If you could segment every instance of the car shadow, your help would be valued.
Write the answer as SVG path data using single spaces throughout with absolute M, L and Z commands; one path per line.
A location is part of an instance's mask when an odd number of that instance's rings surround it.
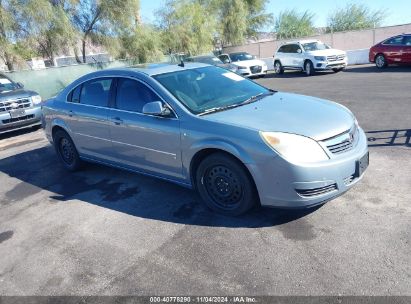
M 0 140 L 8 139 L 14 137 L 35 132 L 41 128 L 40 124 L 39 126 L 30 127 L 16 130 L 5 133 L 0 134 Z
M 199 200 L 194 191 L 179 186 L 172 183 L 134 173 L 95 164 L 87 164 L 81 171 L 73 173 L 66 171 L 59 162 L 51 145 L 25 152 L 0 160 L 0 171 L 21 181 L 15 187 L 4 194 L 5 198 L 0 204 L 7 204 L 20 201 L 43 190 L 48 190 L 51 203 L 62 204 L 74 199 L 138 217 L 181 224 L 218 227 L 243 228 L 270 227 L 294 221 L 313 212 L 321 207 L 299 210 L 274 209 L 257 207 L 246 214 L 238 217 L 230 217 L 217 214 L 207 209 Z
M 391 65 L 385 68 L 381 69 L 378 68 L 374 65 L 360 65 L 356 66 L 350 66 L 343 71 L 346 73 L 396 73 L 411 72 L 411 64 L 410 66 L 400 65 Z
M 397 146 L 402 146 L 411 147 L 411 129 L 395 129 L 393 130 L 366 131 L 368 142 L 368 147 L 376 147 Z

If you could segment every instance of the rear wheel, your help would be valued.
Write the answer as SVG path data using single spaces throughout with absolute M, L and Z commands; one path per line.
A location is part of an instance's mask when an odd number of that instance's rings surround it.
M 284 73 L 284 69 L 280 61 L 276 61 L 274 64 L 274 72 L 277 74 L 282 74 Z
M 305 73 L 307 76 L 311 76 L 315 74 L 315 72 L 313 64 L 310 60 L 307 60 L 304 65 Z
M 244 166 L 235 159 L 223 153 L 215 153 L 204 159 L 200 164 L 196 172 L 196 187 L 201 198 L 209 208 L 219 213 L 227 215 L 239 215 L 244 213 L 254 206 L 258 200 L 257 192 L 255 188 L 254 184 Z
M 58 130 L 54 135 L 53 140 L 55 149 L 61 161 L 65 168 L 71 171 L 75 171 L 79 169 L 82 163 L 76 148 L 73 142 L 70 137 L 66 132 L 62 130 Z
M 381 69 L 386 67 L 387 65 L 387 63 L 384 55 L 383 54 L 379 54 L 375 57 L 375 61 L 376 67 Z

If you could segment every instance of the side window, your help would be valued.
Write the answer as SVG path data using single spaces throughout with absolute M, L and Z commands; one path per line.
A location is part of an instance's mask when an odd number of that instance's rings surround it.
M 138 81 L 126 78 L 119 78 L 117 85 L 116 108 L 122 110 L 130 111 L 135 112 L 142 113 L 142 110 L 145 104 L 150 102 L 157 101 L 161 101 L 160 97 L 156 94 L 144 84 Z
M 285 46 L 281 46 L 278 50 L 279 53 L 285 53 Z
M 91 80 L 83 83 L 81 90 L 80 97 L 80 103 L 90 105 L 103 107 L 107 107 L 108 105 L 110 89 L 112 84 L 112 78 L 101 78 L 99 79 Z M 73 96 L 74 98 L 74 91 Z
M 298 53 L 298 51 L 300 48 L 298 45 L 294 44 L 290 45 L 289 46 L 289 52 L 292 53 Z
M 230 61 L 228 56 L 226 55 L 220 55 L 219 57 L 222 62 L 225 63 L 229 63 Z
M 401 45 L 402 43 L 403 38 L 402 36 L 398 36 L 398 37 L 391 38 L 385 41 L 384 44 L 389 45 Z
M 403 44 L 407 46 L 411 46 L 411 36 L 404 36 Z

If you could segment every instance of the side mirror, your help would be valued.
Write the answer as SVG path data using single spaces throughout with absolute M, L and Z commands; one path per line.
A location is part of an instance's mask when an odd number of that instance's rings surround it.
M 19 88 L 24 88 L 24 85 L 20 82 L 18 82 L 16 83 Z
M 169 108 L 162 105 L 164 104 L 160 101 L 153 101 L 155 102 L 150 102 L 144 105 L 143 109 L 142 110 L 143 114 L 153 115 L 156 116 L 160 116 L 165 117 L 171 115 L 171 112 Z
M 302 53 L 302 50 L 301 49 L 297 49 L 297 53 Z
M 253 59 L 257 59 L 257 56 L 255 55 L 252 56 Z

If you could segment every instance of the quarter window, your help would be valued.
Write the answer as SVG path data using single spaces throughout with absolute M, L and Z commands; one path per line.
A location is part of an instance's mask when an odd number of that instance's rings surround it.
M 141 82 L 126 78 L 119 78 L 117 86 L 116 107 L 117 109 L 135 112 L 142 113 L 142 110 L 145 104 L 150 102 L 157 101 L 161 101 L 160 97 L 157 96 L 154 92 Z
M 110 89 L 112 84 L 112 78 L 99 78 L 101 79 L 91 80 L 86 82 L 82 84 L 81 89 L 80 98 L 79 103 L 84 104 L 103 107 L 107 107 L 108 105 Z M 75 92 L 73 91 L 72 101 L 74 102 Z

